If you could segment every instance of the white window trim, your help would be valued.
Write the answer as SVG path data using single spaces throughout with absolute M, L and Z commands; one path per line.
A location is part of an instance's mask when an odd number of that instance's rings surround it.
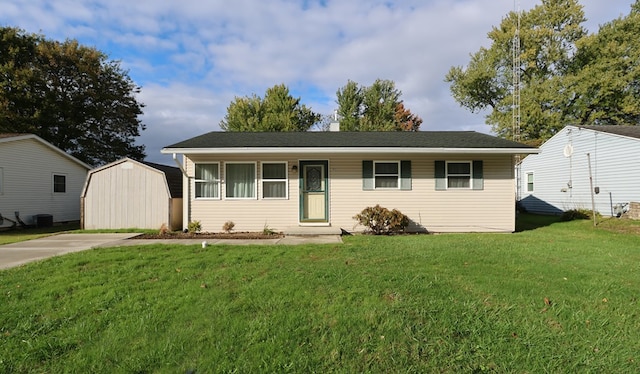
M 224 162 L 224 177 L 222 183 L 224 186 L 224 195 L 225 200 L 258 200 L 257 187 L 258 183 L 257 172 L 257 162 L 253 161 L 233 161 L 231 162 Z M 227 165 L 232 165 L 235 164 L 254 164 L 254 174 L 253 178 L 254 182 L 253 191 L 253 197 L 228 197 L 227 194 L 226 181 L 227 183 Z
M 194 171 L 193 184 L 192 186 L 194 199 L 199 200 L 221 200 L 221 189 L 222 181 L 220 177 L 221 173 L 220 162 L 195 162 L 194 165 Z M 195 174 L 195 170 L 197 165 L 218 165 L 218 179 L 210 180 L 200 179 L 196 179 Z M 216 181 L 218 182 L 217 193 L 217 197 L 196 197 L 196 182 L 214 182 Z
M 525 192 L 529 194 L 530 194 L 534 193 L 535 189 L 535 173 L 532 171 L 530 171 L 525 173 L 526 178 L 525 181 Z M 532 188 L 533 189 L 529 190 L 529 175 L 531 175 L 533 180 L 532 183 Z
M 379 161 L 373 160 L 373 190 L 400 190 L 401 186 L 401 162 L 398 160 L 393 160 L 385 161 L 381 160 Z M 378 175 L 376 172 L 376 163 L 397 163 L 397 174 L 395 174 L 396 178 L 396 187 L 376 187 L 376 179 Z M 391 174 L 378 174 L 381 176 L 391 176 Z
M 52 182 L 51 188 L 52 194 L 65 194 L 67 193 L 68 185 L 68 177 L 66 173 L 53 172 L 52 175 L 51 184 Z M 56 192 L 55 189 L 55 177 L 58 176 L 63 176 L 65 180 L 64 189 L 66 190 L 63 192 Z
M 261 199 L 268 200 L 289 200 L 289 176 L 288 161 L 261 161 L 261 168 L 260 172 L 261 176 L 260 181 L 260 194 Z M 285 182 L 285 197 L 264 197 L 264 182 Z M 264 164 L 284 164 L 285 170 L 285 179 L 264 179 Z
M 445 170 L 446 190 L 469 190 L 473 189 L 473 161 L 462 160 L 458 161 L 445 161 Z M 467 176 L 467 174 L 449 174 L 449 170 L 448 167 L 450 163 L 456 164 L 465 163 L 469 164 L 469 175 L 468 173 L 469 181 L 469 187 L 453 187 L 449 186 L 449 176 Z

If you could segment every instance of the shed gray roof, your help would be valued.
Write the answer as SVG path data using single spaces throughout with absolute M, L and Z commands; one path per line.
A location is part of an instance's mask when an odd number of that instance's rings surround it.
M 234 148 L 370 148 L 438 148 L 459 149 L 481 148 L 514 149 L 531 150 L 535 147 L 472 131 L 429 131 L 407 132 L 218 132 L 214 131 L 167 146 L 164 151 L 197 149 Z
M 630 137 L 640 139 L 640 126 L 634 125 L 599 125 L 595 126 L 577 126 L 577 127 L 595 131 Z

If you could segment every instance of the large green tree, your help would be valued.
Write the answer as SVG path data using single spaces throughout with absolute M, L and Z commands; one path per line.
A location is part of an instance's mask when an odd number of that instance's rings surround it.
M 135 94 L 141 92 L 117 61 L 110 61 L 105 54 L 93 48 L 83 46 L 73 39 L 62 42 L 49 40 L 40 35 L 28 34 L 18 28 L 0 27 L 0 132 L 34 133 L 82 161 L 95 166 L 127 156 L 136 159 L 144 159 L 144 146 L 135 145 L 135 139 L 145 127 L 139 118 L 144 106 L 136 100 Z
M 322 119 L 320 115 L 312 111 L 300 102 L 301 98 L 294 98 L 284 84 L 280 84 L 267 89 L 264 98 L 255 95 L 244 97 L 236 97 L 228 107 L 226 117 L 220 122 L 220 126 L 224 131 L 253 132 L 302 131 L 306 131 Z
M 608 125 L 612 124 L 637 125 L 640 120 L 640 84 L 640 40 L 640 1 L 636 1 L 629 15 L 604 24 L 597 33 L 589 35 L 581 24 L 585 21 L 582 7 L 577 0 L 542 0 L 541 4 L 520 15 L 519 39 L 515 38 L 519 14 L 512 12 L 502 20 L 500 27 L 494 27 L 488 35 L 492 45 L 475 53 L 466 67 L 452 67 L 445 78 L 451 85 L 451 92 L 460 105 L 474 112 L 489 110 L 486 121 L 499 136 L 509 138 L 513 136 L 514 112 L 514 71 L 519 73 L 520 81 L 520 133 L 522 141 L 532 144 L 540 144 L 568 124 Z M 515 51 L 519 50 L 520 54 L 514 70 Z M 515 39 L 520 41 L 518 50 L 513 48 Z
M 566 97 L 567 103 L 567 116 L 580 125 L 590 124 L 603 125 L 640 125 L 640 1 L 636 1 L 628 15 L 611 21 L 602 25 L 598 33 L 582 38 L 577 44 L 577 51 L 572 68 L 563 83 L 563 89 L 571 94 Z
M 577 0 L 542 0 L 542 4 L 521 14 L 519 34 L 520 63 L 517 67 L 520 75 L 521 134 L 524 141 L 536 142 L 548 138 L 566 124 L 562 114 L 563 108 L 559 106 L 558 95 L 563 95 L 561 78 L 567 74 L 571 66 L 573 53 L 576 49 L 576 42 L 586 35 L 586 31 L 581 25 L 585 20 L 582 7 Z M 445 80 L 451 83 L 451 89 L 453 96 L 460 104 L 473 112 L 489 110 L 486 120 L 493 128 L 494 132 L 503 137 L 512 137 L 514 43 L 518 22 L 518 13 L 512 12 L 502 20 L 500 27 L 495 27 L 489 32 L 488 36 L 492 43 L 489 48 L 482 48 L 471 56 L 471 60 L 466 68 L 458 66 L 450 69 Z
M 400 98 L 402 94 L 400 90 L 396 89 L 394 81 L 377 79 L 371 86 L 360 86 L 355 82 L 349 80 L 346 85 L 337 91 L 338 114 L 340 118 L 340 131 L 418 131 L 423 119 L 407 110 Z

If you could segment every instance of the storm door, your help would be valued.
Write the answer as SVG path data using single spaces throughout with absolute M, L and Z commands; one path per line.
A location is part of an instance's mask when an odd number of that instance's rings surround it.
M 300 222 L 328 222 L 328 161 L 300 161 L 300 178 L 299 182 L 300 190 Z

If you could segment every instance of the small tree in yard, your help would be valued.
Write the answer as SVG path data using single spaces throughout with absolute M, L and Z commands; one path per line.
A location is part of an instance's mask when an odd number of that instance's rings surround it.
M 409 225 L 409 218 L 396 209 L 390 210 L 386 208 L 382 207 L 379 204 L 374 207 L 367 207 L 360 213 L 353 217 L 360 224 L 367 227 L 369 231 L 376 235 L 389 234 L 401 232 Z

